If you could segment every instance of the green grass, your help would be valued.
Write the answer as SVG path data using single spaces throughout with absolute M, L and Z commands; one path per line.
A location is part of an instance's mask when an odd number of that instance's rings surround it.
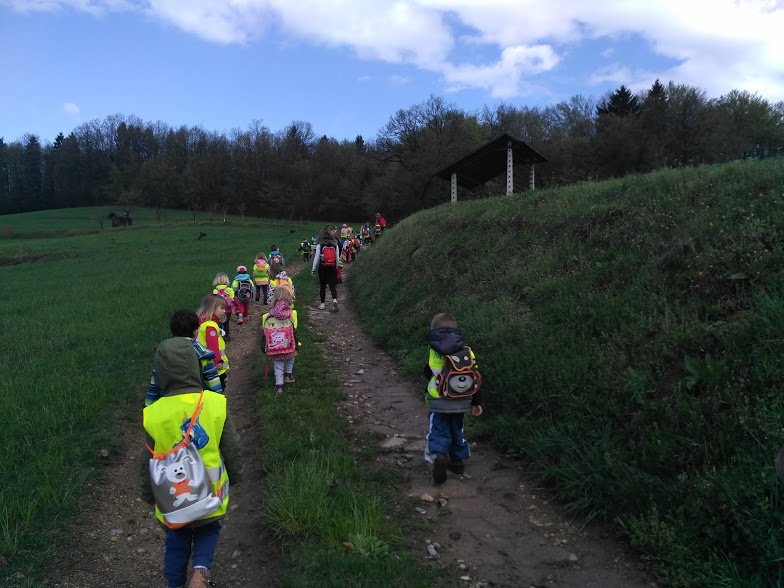
M 287 570 L 284 584 L 294 587 L 387 587 L 405 586 L 425 588 L 440 585 L 435 570 L 426 567 L 403 548 L 404 531 L 395 519 L 401 519 L 402 524 L 415 524 L 394 512 L 392 491 L 400 485 L 399 480 L 373 467 L 374 451 L 368 439 L 355 440 L 345 421 L 335 417 L 335 403 L 344 398 L 339 383 L 320 350 L 325 338 L 309 325 L 307 301 L 315 299 L 318 284 L 307 271 L 295 280 L 298 300 L 299 331 L 302 348 L 293 368 L 297 380 L 282 394 L 274 394 L 272 375 L 259 402 L 264 421 L 263 465 L 267 474 L 266 507 L 269 523 L 277 538 L 286 545 Z M 261 379 L 264 365 L 260 354 L 257 374 Z
M 427 349 L 424 339 L 432 315 L 443 310 L 455 315 L 482 368 L 486 402 L 484 419 L 469 422 L 475 433 L 520 456 L 572 509 L 617 522 L 665 581 L 677 586 L 735 585 L 776 586 L 782 582 L 784 508 L 773 462 L 784 437 L 784 368 L 784 168 L 780 159 L 660 172 L 533 193 L 442 206 L 415 214 L 385 233 L 378 245 L 359 258 L 350 283 L 369 329 L 412 374 L 418 374 Z
M 35 587 L 46 585 L 45 579 L 67 546 L 60 543 L 63 531 L 77 516 L 84 484 L 98 475 L 100 449 L 116 450 L 118 431 L 141 426 L 140 412 L 157 344 L 169 336 L 168 319 L 178 308 L 196 308 L 219 270 L 231 275 L 239 262 L 250 266 L 258 251 L 266 251 L 273 241 L 293 261 L 301 237 L 316 232 L 321 225 L 250 219 L 244 222 L 194 224 L 180 213 L 181 222 L 149 223 L 133 228 L 96 230 L 73 228 L 93 214 L 90 210 L 74 209 L 8 217 L 14 228 L 13 238 L 0 238 L 0 298 L 10 303 L 0 321 L 0 351 L 5 359 L 0 408 L 0 548 L 0 585 Z M 438 580 L 402 548 L 403 531 L 387 518 L 390 507 L 385 493 L 399 482 L 382 473 L 364 468 L 373 453 L 365 447 L 354 451 L 350 432 L 336 414 L 334 403 L 342 396 L 336 378 L 325 374 L 319 335 L 309 328 L 305 302 L 299 312 L 305 351 L 297 362 L 294 394 L 276 395 L 270 385 L 259 392 L 259 422 L 264 424 L 264 447 L 254 458 L 265 460 L 268 521 L 289 557 L 285 581 L 290 586 L 434 586 Z M 314 299 L 317 285 L 307 272 L 307 280 L 297 280 L 297 294 L 305 301 Z M 207 232 L 207 237 L 198 241 L 198 232 Z
M 168 319 L 177 308 L 197 308 L 202 296 L 211 291 L 214 275 L 221 270 L 232 276 L 238 263 L 251 264 L 257 252 L 277 241 L 284 252 L 294 256 L 301 234 L 288 232 L 288 222 L 277 228 L 248 226 L 207 226 L 208 237 L 197 241 L 198 228 L 191 224 L 114 230 L 60 237 L 0 239 L 0 258 L 14 264 L 0 266 L 0 298 L 6 302 L 0 325 L 3 362 L 0 440 L 0 554 L 8 562 L 0 568 L 0 577 L 20 573 L 29 578 L 42 578 L 43 566 L 55 561 L 59 530 L 76 514 L 85 481 L 95 476 L 99 449 L 113 446 L 118 430 L 140 425 L 140 407 L 148 381 L 154 350 L 160 341 L 169 336 Z M 294 225 L 311 235 L 319 225 Z

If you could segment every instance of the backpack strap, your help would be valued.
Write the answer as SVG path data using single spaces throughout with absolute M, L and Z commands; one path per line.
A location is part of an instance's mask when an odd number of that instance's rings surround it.
M 190 435 L 195 421 L 198 417 L 203 407 L 202 401 L 204 392 L 204 389 L 202 391 L 193 414 L 190 418 L 190 423 L 183 439 L 168 451 L 160 453 L 156 453 L 147 443 L 146 446 L 151 453 L 154 459 L 161 460 L 189 444 L 190 444 Z

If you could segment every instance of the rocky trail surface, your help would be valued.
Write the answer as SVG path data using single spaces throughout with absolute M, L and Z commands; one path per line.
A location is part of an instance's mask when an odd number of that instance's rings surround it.
M 340 312 L 310 310 L 310 317 L 329 338 L 323 347 L 327 359 L 343 366 L 343 384 L 349 398 L 338 409 L 358 431 L 372 431 L 380 440 L 379 466 L 399 471 L 405 480 L 402 499 L 406 499 L 418 516 L 430 519 L 433 531 L 408 538 L 413 552 L 431 560 L 453 578 L 456 586 L 629 588 L 656 587 L 654 579 L 631 550 L 610 527 L 592 524 L 564 513 L 563 507 L 548 500 L 548 493 L 538 487 L 520 462 L 504 456 L 483 443 L 470 443 L 472 456 L 467 462 L 464 476 L 449 473 L 446 483 L 436 486 L 432 478 L 431 466 L 424 461 L 425 438 L 428 431 L 428 414 L 424 404 L 425 379 L 414 381 L 400 375 L 395 362 L 364 333 L 355 310 L 355 303 L 344 285 L 339 285 Z M 347 281 L 351 279 L 349 267 L 343 271 Z M 423 341 L 423 365 L 428 357 Z
M 348 399 L 337 408 L 358 432 L 371 432 L 381 440 L 377 466 L 401 472 L 405 484 L 398 499 L 417 516 L 428 518 L 431 531 L 418 531 L 406 538 L 412 553 L 432 561 L 455 586 L 543 587 L 652 588 L 657 584 L 627 545 L 618 539 L 612 529 L 566 515 L 527 474 L 522 464 L 497 452 L 483 443 L 471 443 L 472 456 L 462 477 L 450 472 L 446 484 L 434 486 L 430 468 L 423 458 L 428 417 L 423 400 L 423 384 L 399 375 L 395 362 L 363 333 L 346 285 L 339 285 L 340 311 L 318 310 L 318 300 L 313 301 L 309 310 L 313 325 L 328 337 L 321 346 L 327 360 L 338 366 Z M 144 441 L 140 418 L 123 429 L 124 438 L 118 440 L 116 451 L 107 451 L 101 473 L 88 493 L 84 519 L 69 532 L 68 549 L 50 582 L 57 588 L 140 587 L 165 587 L 162 571 L 164 535 L 151 508 L 138 498 L 139 452 Z M 233 323 L 227 348 L 231 364 L 227 395 L 234 421 L 241 436 L 245 466 L 243 484 L 232 486 L 230 512 L 224 521 L 210 580 L 217 586 L 224 588 L 253 588 L 279 585 L 281 550 L 271 539 L 262 520 L 263 475 L 257 454 L 262 426 L 255 417 L 257 383 L 251 378 L 260 322 L 265 306 L 251 306 L 251 319 L 243 325 Z M 292 276 L 301 266 L 301 261 L 288 267 Z M 145 392 L 140 390 L 140 411 Z M 350 268 L 346 268 L 346 281 L 350 280 Z

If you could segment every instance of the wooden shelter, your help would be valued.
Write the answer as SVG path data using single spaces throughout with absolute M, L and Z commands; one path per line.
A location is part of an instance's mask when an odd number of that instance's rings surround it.
M 528 188 L 535 189 L 534 164 L 548 161 L 546 158 L 522 141 L 516 139 L 507 134 L 503 135 L 437 173 L 436 176 L 451 182 L 451 201 L 456 203 L 458 187 L 471 190 L 506 172 L 506 195 L 512 194 L 515 190 L 514 181 L 514 166 L 527 166 L 528 174 Z

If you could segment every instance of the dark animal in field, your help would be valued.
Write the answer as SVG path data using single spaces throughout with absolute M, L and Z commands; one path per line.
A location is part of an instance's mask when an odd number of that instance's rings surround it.
M 126 212 L 118 211 L 113 211 L 108 214 L 107 218 L 111 219 L 113 228 L 125 226 L 132 226 L 133 222 L 133 218 L 131 214 Z
M 197 236 L 197 240 L 203 239 L 202 238 L 207 236 L 207 234 L 203 232 L 200 232 L 198 238 Z
M 290 228 L 289 231 L 289 233 L 293 234 L 294 233 L 297 231 L 293 228 Z

